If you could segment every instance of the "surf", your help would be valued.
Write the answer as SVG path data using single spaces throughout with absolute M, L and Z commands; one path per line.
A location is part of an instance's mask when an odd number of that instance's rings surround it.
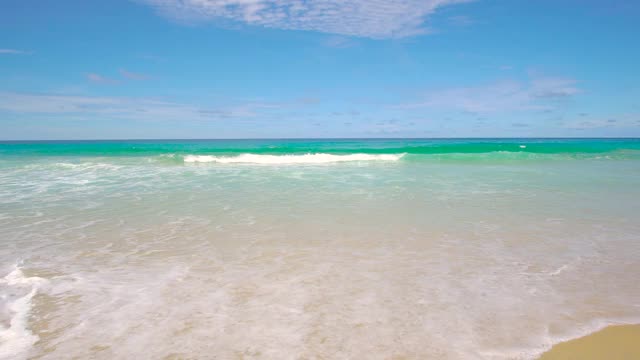
M 26 277 L 19 267 L 15 266 L 13 270 L 3 278 L 0 279 L 0 295 L 3 321 L 0 324 L 0 359 L 19 359 L 25 357 L 26 354 L 37 341 L 38 337 L 29 330 L 28 323 L 28 317 L 31 311 L 33 298 L 46 280 L 38 277 Z
M 233 164 L 271 164 L 276 165 L 299 164 L 323 164 L 345 162 L 380 161 L 398 161 L 406 154 L 366 154 L 362 153 L 358 154 L 338 155 L 322 153 L 314 154 L 292 155 L 271 155 L 249 154 L 243 154 L 235 156 L 192 155 L 188 155 L 184 156 L 184 163 L 210 163 Z

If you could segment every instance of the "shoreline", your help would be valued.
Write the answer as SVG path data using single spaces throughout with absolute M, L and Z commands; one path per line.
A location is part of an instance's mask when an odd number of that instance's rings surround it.
M 577 359 L 584 360 L 609 359 L 613 360 L 620 359 L 636 359 L 640 358 L 640 324 L 621 324 L 617 325 L 609 325 L 601 329 L 583 336 L 553 344 L 552 348 L 540 355 L 537 360 L 562 360 Z

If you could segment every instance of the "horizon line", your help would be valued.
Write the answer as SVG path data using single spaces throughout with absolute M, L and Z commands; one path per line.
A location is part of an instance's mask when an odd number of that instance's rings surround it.
M 530 140 L 539 139 L 556 140 L 605 139 L 614 140 L 619 139 L 636 140 L 640 140 L 640 137 L 634 137 L 629 137 L 338 137 L 316 138 L 302 137 L 280 138 L 275 137 L 273 138 L 115 138 L 71 139 L 0 139 L 0 143 L 23 142 L 94 142 L 145 141 L 237 141 L 260 140 Z

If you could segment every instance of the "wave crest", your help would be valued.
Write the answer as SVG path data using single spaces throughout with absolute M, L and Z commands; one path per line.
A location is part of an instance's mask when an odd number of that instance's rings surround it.
M 183 158 L 185 163 L 208 163 L 213 162 L 227 164 L 243 163 L 248 164 L 321 164 L 341 162 L 366 161 L 398 161 L 406 154 L 355 154 L 339 155 L 320 153 L 314 154 L 292 155 L 270 155 L 248 154 L 243 154 L 236 156 L 191 155 L 187 155 Z

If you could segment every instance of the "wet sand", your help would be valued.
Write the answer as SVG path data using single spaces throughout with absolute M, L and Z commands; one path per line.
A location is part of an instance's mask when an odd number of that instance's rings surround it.
M 625 360 L 640 359 L 640 325 L 625 325 L 621 326 L 610 326 L 600 331 L 581 338 L 576 339 L 558 344 L 540 358 L 540 360 L 600 360 L 604 359 L 611 360 Z

